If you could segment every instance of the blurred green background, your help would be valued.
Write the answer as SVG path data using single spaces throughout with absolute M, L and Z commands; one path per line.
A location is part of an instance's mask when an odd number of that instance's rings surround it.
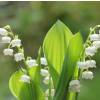
M 28 2 L 21 2 L 0 1 L 0 27 L 3 27 L 8 24 L 12 27 L 13 31 L 19 35 L 22 40 L 23 44 L 25 48 L 25 54 L 32 57 L 36 58 L 37 54 L 37 51 L 39 47 L 42 43 L 45 35 L 50 28 L 56 21 L 58 19 L 59 19 L 65 23 L 71 30 L 74 33 L 78 31 L 81 31 L 84 40 L 85 40 L 89 31 L 89 28 L 98 24 L 100 24 L 100 2 L 54 2 L 32 2 L 26 1 Z M 17 64 L 14 62 L 12 58 L 6 57 L 6 59 L 2 52 L 3 50 L 6 46 L 2 44 L 0 44 L 0 100 L 15 100 L 15 99 L 12 95 L 9 90 L 8 83 L 10 77 L 12 73 L 16 71 L 18 68 Z M 97 69 L 93 69 L 95 78 L 93 80 L 81 81 L 81 92 L 79 95 L 79 99 L 77 100 L 100 100 L 100 63 L 99 61 L 100 57 L 100 53 L 97 53 L 94 59 L 96 59 L 97 63 Z

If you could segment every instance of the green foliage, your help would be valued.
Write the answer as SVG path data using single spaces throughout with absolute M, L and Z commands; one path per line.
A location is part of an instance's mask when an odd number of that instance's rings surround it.
M 44 95 L 42 90 L 40 86 L 40 74 L 38 70 L 40 69 L 36 67 L 37 68 L 33 68 L 29 70 L 29 72 L 31 79 L 32 79 L 30 84 L 21 82 L 20 80 L 21 76 L 21 75 L 25 74 L 21 71 L 18 71 L 13 74 L 10 79 L 9 84 L 10 89 L 14 96 L 19 100 L 44 100 Z
M 63 22 L 57 21 L 55 25 L 51 28 L 46 37 L 44 41 L 44 52 L 48 62 L 50 71 L 52 77 L 54 82 L 54 86 L 57 87 L 56 90 L 55 97 L 54 95 L 54 100 L 66 100 L 66 95 L 68 92 L 68 84 L 72 77 L 75 69 L 76 63 L 80 57 L 81 54 L 83 49 L 83 41 L 80 33 L 78 32 L 77 34 L 73 35 L 72 34 L 70 30 L 63 24 L 61 23 Z
M 72 37 L 72 33 L 62 22 L 58 20 L 52 27 L 47 34 L 44 40 L 43 48 L 44 50 L 45 55 L 48 61 L 49 67 L 50 72 L 54 82 L 54 85 L 56 85 L 59 78 L 60 73 L 61 73 L 63 61 L 64 61 L 65 53 L 66 55 L 68 43 L 71 37 Z
M 83 48 L 83 43 L 81 35 L 79 32 L 74 35 L 72 33 L 62 22 L 58 20 L 49 31 L 46 36 L 44 40 L 43 47 L 44 52 L 45 56 L 47 59 L 49 69 L 51 77 L 52 77 L 54 85 L 54 89 L 56 90 L 55 94 L 53 98 L 53 100 L 66 100 L 66 99 L 68 95 L 68 86 L 69 82 L 73 76 L 74 70 L 75 72 L 76 63 L 80 58 Z M 18 100 L 44 100 L 45 97 L 42 89 L 43 89 L 41 82 L 40 69 L 42 68 L 38 66 L 39 67 L 34 67 L 30 69 L 26 69 L 28 72 L 29 77 L 30 75 L 31 81 L 30 83 L 25 83 L 20 81 L 21 76 L 24 74 L 21 70 L 18 71 L 13 74 L 10 79 L 9 84 L 10 89 L 14 96 L 17 97 Z M 38 57 L 37 61 L 38 61 L 39 65 L 40 65 L 41 47 L 39 50 Z

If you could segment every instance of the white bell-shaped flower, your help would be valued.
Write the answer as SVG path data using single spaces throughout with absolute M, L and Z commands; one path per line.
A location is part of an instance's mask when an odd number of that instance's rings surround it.
M 87 60 L 86 63 L 88 68 L 96 68 L 96 61 L 94 60 Z
M 49 85 L 49 76 L 48 76 L 44 78 L 43 83 L 47 85 L 48 83 Z
M 55 91 L 55 89 L 51 89 L 51 93 L 49 93 L 49 89 L 48 88 L 45 92 L 45 96 L 48 97 L 49 95 L 50 94 L 53 98 Z
M 6 36 L 2 37 L 2 42 L 5 43 L 10 43 L 11 42 L 11 38 L 9 36 Z
M 26 59 L 24 57 L 24 54 L 22 53 L 18 53 L 14 54 L 14 56 L 16 62 Z
M 78 60 L 77 65 L 80 69 L 87 69 L 88 67 L 87 68 L 87 63 L 84 61 L 79 61 Z
M 93 41 L 99 41 L 100 39 L 100 38 L 99 34 L 91 34 L 90 36 L 90 40 Z
M 83 72 L 82 73 L 82 78 L 85 79 L 93 79 L 93 72 L 89 71 L 85 71 Z
M 93 47 L 94 45 L 97 49 L 100 48 L 100 41 L 94 41 L 93 43 Z
M 94 46 L 90 46 L 92 47 L 87 47 L 85 50 L 86 55 L 88 56 L 92 56 L 97 52 L 97 48 Z
M 41 59 L 41 64 L 47 66 L 47 61 L 45 57 L 41 57 L 40 61 Z
M 72 80 L 69 84 L 69 91 L 72 92 L 80 92 L 80 81 L 78 80 Z
M 20 81 L 27 83 L 30 83 L 30 77 L 27 75 L 22 75 L 20 79 Z
M 45 77 L 48 76 L 49 76 L 49 74 L 48 70 L 44 69 L 41 69 L 40 74 Z
M 21 40 L 19 39 L 15 39 L 11 41 L 11 43 L 12 47 L 16 47 L 16 46 L 20 47 L 21 45 Z
M 26 63 L 28 66 L 30 68 L 38 66 L 38 65 L 35 59 L 30 59 L 26 61 Z
M 6 50 L 5 48 L 3 52 L 5 56 L 6 55 L 12 56 L 13 54 L 13 49 L 7 48 Z
M 6 36 L 8 32 L 6 32 L 8 31 L 3 28 L 0 28 L 0 35 L 5 36 Z

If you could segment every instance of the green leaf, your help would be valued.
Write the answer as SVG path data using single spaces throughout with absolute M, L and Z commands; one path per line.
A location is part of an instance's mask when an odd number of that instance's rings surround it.
M 50 73 L 53 79 L 54 85 L 56 86 L 58 78 L 59 80 L 59 76 L 60 74 L 62 69 L 62 65 L 64 60 L 65 55 L 67 51 L 68 41 L 69 43 L 70 38 L 72 38 L 72 36 L 73 36 L 71 31 L 64 25 L 66 24 L 64 24 L 60 21 L 58 20 L 52 27 L 48 32 L 44 40 L 43 47 L 44 53 L 48 62 Z
M 68 85 L 72 77 L 73 76 L 77 61 L 78 61 L 81 55 L 83 48 L 83 41 L 80 33 L 78 31 L 78 33 L 74 35 L 74 36 L 70 41 L 69 43 L 67 52 L 64 60 L 63 67 L 59 80 L 58 84 L 57 85 L 56 92 L 53 100 L 68 100 L 66 98 L 68 97 L 66 97 L 68 93 Z
M 12 93 L 18 100 L 44 100 L 44 94 L 40 86 L 41 86 L 40 81 L 40 76 L 39 69 L 41 68 L 37 67 L 33 67 L 35 68 L 32 68 L 29 70 L 29 74 L 31 78 L 31 80 L 30 84 L 28 83 L 24 83 L 20 81 L 19 81 L 22 74 L 23 76 L 23 72 L 19 71 L 15 72 L 11 77 L 9 82 L 9 86 Z

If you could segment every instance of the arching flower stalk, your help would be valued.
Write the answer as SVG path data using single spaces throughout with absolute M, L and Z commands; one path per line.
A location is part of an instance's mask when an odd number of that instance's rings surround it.
M 79 82 L 81 78 L 86 80 L 88 79 L 92 80 L 94 77 L 94 75 L 92 71 L 91 70 L 92 68 L 96 68 L 96 62 L 97 61 L 93 60 L 93 57 L 97 52 L 100 47 L 100 32 L 99 28 L 100 30 L 100 25 L 96 25 L 94 28 L 90 28 L 90 32 L 88 37 L 84 45 L 84 49 L 82 53 L 80 61 L 77 62 L 77 67 L 74 74 L 73 79 L 74 80 L 70 81 L 69 86 L 69 91 L 72 92 L 76 93 L 76 97 L 75 97 L 76 99 L 74 100 L 77 100 L 78 94 L 79 91 L 80 93 L 80 89 L 81 85 L 80 82 Z M 73 97 L 72 93 L 69 97 L 69 100 L 71 100 Z

